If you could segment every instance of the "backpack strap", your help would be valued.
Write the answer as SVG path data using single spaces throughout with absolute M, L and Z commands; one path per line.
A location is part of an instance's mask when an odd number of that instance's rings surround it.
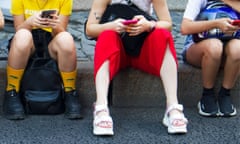
M 32 30 L 33 41 L 34 43 L 35 51 L 32 57 L 35 58 L 50 58 L 50 55 L 48 49 L 48 45 L 52 39 L 52 36 L 50 32 L 45 31 L 41 29 L 36 29 Z

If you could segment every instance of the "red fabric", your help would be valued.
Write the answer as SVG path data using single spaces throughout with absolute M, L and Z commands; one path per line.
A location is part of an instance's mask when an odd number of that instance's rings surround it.
M 104 62 L 104 61 L 109 60 L 110 62 L 110 81 L 115 76 L 120 69 L 125 68 L 129 66 L 136 68 L 151 74 L 158 76 L 160 75 L 160 70 L 167 45 L 169 45 L 170 50 L 177 64 L 177 58 L 173 40 L 172 36 L 170 32 L 164 29 L 156 29 L 149 34 L 144 43 L 142 47 L 140 55 L 137 57 L 133 57 L 126 55 L 118 33 L 110 30 L 105 31 L 100 34 L 97 41 L 95 49 L 94 62 L 94 78 L 95 78 L 98 70 Z

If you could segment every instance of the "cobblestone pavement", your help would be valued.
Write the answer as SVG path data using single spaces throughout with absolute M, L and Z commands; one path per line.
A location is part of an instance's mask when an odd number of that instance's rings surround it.
M 78 60 L 83 61 L 93 60 L 94 50 L 95 41 L 91 41 L 86 39 L 84 35 L 84 21 L 87 19 L 89 11 L 76 11 L 78 12 L 73 12 L 73 13 L 70 19 L 70 23 L 68 29 L 68 30 L 74 37 L 76 45 L 77 50 L 77 54 Z M 175 40 L 175 44 L 179 60 L 181 58 L 180 55 L 183 44 L 184 38 L 179 32 L 179 29 L 182 17 L 182 12 L 180 11 L 171 11 L 171 15 L 174 23 L 172 32 Z M 7 48 L 6 48 L 8 41 L 8 39 L 10 39 L 14 33 L 13 32 L 13 27 L 12 22 L 6 22 L 5 28 L 1 31 L 0 32 L 0 60 L 5 60 L 7 57 Z

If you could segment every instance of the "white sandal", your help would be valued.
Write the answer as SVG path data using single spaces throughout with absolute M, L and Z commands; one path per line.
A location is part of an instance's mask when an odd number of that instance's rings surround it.
M 113 122 L 111 116 L 109 114 L 109 110 L 107 106 L 105 105 L 94 105 L 94 111 L 93 115 L 94 119 L 93 124 L 93 134 L 96 135 L 114 135 L 113 128 Z M 105 115 L 99 116 L 97 115 L 101 112 L 107 112 L 108 114 L 109 115 Z
M 185 117 L 183 113 L 183 106 L 179 104 L 176 104 L 169 106 L 165 113 L 163 120 L 163 124 L 167 127 L 168 127 L 168 133 L 173 134 L 187 133 L 187 125 L 188 121 Z M 181 112 L 181 114 L 175 114 L 170 116 L 169 113 L 169 112 L 173 110 L 177 110 Z

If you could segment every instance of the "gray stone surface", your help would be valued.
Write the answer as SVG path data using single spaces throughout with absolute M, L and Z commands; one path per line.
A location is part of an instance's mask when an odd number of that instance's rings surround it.
M 115 135 L 112 137 L 103 137 L 93 136 L 92 131 L 92 108 L 85 109 L 85 118 L 82 120 L 68 120 L 63 117 L 63 115 L 49 116 L 29 116 L 26 120 L 20 121 L 9 121 L 0 116 L 0 125 L 1 129 L 0 142 L 2 144 L 239 144 L 240 138 L 240 129 L 239 125 L 240 117 L 238 116 L 230 118 L 206 118 L 198 115 L 195 109 L 185 108 L 185 116 L 189 119 L 188 132 L 186 135 L 168 135 L 166 129 L 161 123 L 165 109 L 159 107 L 151 108 L 124 108 L 112 107 L 111 111 L 114 123 L 114 129 Z

